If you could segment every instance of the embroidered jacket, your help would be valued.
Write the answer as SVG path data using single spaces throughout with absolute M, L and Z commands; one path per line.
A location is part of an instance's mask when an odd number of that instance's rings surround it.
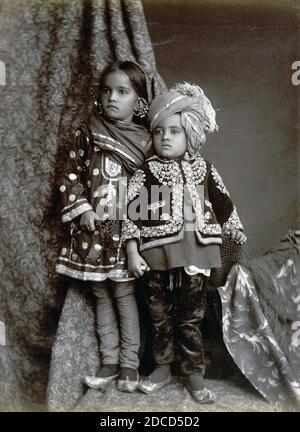
M 127 270 L 125 252 L 121 239 L 121 221 L 124 208 L 119 208 L 118 204 L 124 202 L 127 183 L 127 179 L 144 161 L 148 155 L 151 142 L 149 133 L 143 127 L 136 125 L 129 125 L 100 118 L 93 118 L 88 124 L 82 124 L 75 134 L 73 144 L 69 150 L 62 175 L 59 179 L 59 187 L 62 196 L 63 208 L 61 213 L 63 222 L 68 223 L 69 227 L 69 235 L 64 236 L 61 252 L 56 267 L 57 272 L 74 278 L 86 281 L 102 281 L 108 278 L 121 281 L 133 278 Z M 97 223 L 96 230 L 92 233 L 87 232 L 80 227 L 80 216 L 88 210 L 92 210 L 97 213 L 100 219 Z
M 232 202 L 229 194 L 220 176 L 214 166 L 200 156 L 193 160 L 189 160 L 186 156 L 179 160 L 167 160 L 161 159 L 157 156 L 152 156 L 137 170 L 129 182 L 128 189 L 128 199 L 127 218 L 123 221 L 122 234 L 123 242 L 134 238 L 139 241 L 141 251 L 176 241 L 183 237 L 185 199 L 191 202 L 194 215 L 193 228 L 201 244 L 222 243 L 222 228 L 233 228 L 239 230 L 243 228 L 235 207 Z

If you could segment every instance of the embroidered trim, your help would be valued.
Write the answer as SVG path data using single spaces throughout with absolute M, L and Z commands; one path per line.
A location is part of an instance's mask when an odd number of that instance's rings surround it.
M 75 201 L 75 202 L 69 205 L 64 207 L 61 212 L 63 213 L 64 211 L 69 209 L 73 207 L 78 203 L 83 201 L 87 201 L 86 198 L 82 198 Z
M 175 162 L 169 163 L 164 163 L 157 161 L 152 161 L 148 163 L 148 165 L 150 170 L 154 177 L 158 179 L 161 184 L 171 186 L 179 183 L 183 183 L 183 179 L 179 165 Z
M 179 233 L 177 235 L 167 238 L 160 238 L 150 241 L 146 243 L 141 243 L 140 248 L 140 250 L 141 252 L 147 250 L 151 248 L 168 244 L 172 243 L 179 240 L 182 240 L 184 235 L 184 229 L 181 229 Z
M 127 197 L 128 201 L 132 201 L 139 193 L 139 190 L 144 184 L 146 176 L 144 172 L 142 170 L 138 169 L 129 181 L 128 186 L 128 190 Z
M 198 238 L 199 242 L 205 245 L 212 244 L 222 244 L 222 242 L 223 242 L 221 237 L 207 237 L 209 238 L 202 237 L 201 233 L 198 231 L 196 231 L 196 237 Z
M 215 180 L 217 189 L 218 189 L 223 193 L 229 197 L 230 197 L 229 193 L 224 184 L 221 177 L 217 171 L 214 167 L 215 166 L 211 165 L 211 172 L 214 179 Z
M 62 220 L 65 224 L 65 222 L 69 222 L 71 221 L 85 212 L 89 210 L 93 210 L 92 206 L 88 203 L 85 203 L 81 205 L 76 207 L 63 215 L 62 216 Z
M 122 242 L 124 242 L 133 238 L 140 239 L 141 234 L 139 229 L 138 228 L 131 220 L 127 219 L 125 219 L 122 223 L 122 232 L 121 239 L 122 237 Z
M 231 229 L 242 230 L 244 229 L 242 224 L 240 220 L 235 206 L 228 220 L 224 223 L 222 228 L 225 229 Z
M 188 162 L 182 162 L 182 167 L 187 180 L 187 187 L 189 191 L 191 198 L 192 203 L 195 211 L 197 222 L 198 227 L 202 232 L 205 222 L 203 215 L 203 210 L 201 205 L 201 201 L 196 189 L 195 185 L 194 176 L 193 178 L 194 173 L 191 166 Z
M 85 264 L 80 263 L 64 257 L 59 256 L 59 261 L 67 262 L 70 266 L 74 267 L 83 268 L 77 271 L 88 271 L 93 272 L 100 269 L 110 269 L 114 268 L 114 267 L 119 264 L 123 264 L 119 261 L 119 255 L 117 252 L 116 260 L 113 264 L 107 265 L 94 265 L 85 263 Z M 71 256 L 73 252 L 71 250 Z M 59 265 L 63 265 L 65 264 L 61 264 Z M 72 267 L 67 267 L 70 268 Z
M 206 226 L 205 224 L 201 230 L 202 233 L 206 235 L 220 235 L 222 234 L 222 230 L 220 225 L 218 224 L 207 224 Z
M 193 182 L 196 184 L 200 184 L 204 181 L 207 171 L 207 165 L 204 159 L 200 156 L 198 156 L 195 160 L 191 165 L 191 166 L 193 173 Z
M 102 176 L 108 180 L 114 180 L 114 178 L 119 176 L 121 174 L 122 170 L 122 169 L 121 165 L 115 162 L 109 158 L 107 157 L 103 157 L 102 160 Z
M 61 264 L 56 264 L 56 272 L 62 274 L 69 276 L 73 278 L 85 281 L 103 281 L 107 279 L 115 278 L 117 280 L 121 279 L 130 280 L 134 280 L 135 278 L 131 276 L 131 274 L 126 270 L 120 270 L 112 271 L 108 273 L 95 273 L 83 272 L 76 270 L 71 269 Z

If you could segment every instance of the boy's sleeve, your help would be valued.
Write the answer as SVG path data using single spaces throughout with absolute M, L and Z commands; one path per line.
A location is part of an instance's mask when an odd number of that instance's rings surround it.
M 63 208 L 61 212 L 63 222 L 70 222 L 85 212 L 93 209 L 86 197 L 86 193 L 82 178 L 85 168 L 85 163 L 89 139 L 85 131 L 81 127 L 75 131 L 75 135 L 72 146 L 66 159 L 63 176 L 60 178 L 59 187 L 62 196 Z
M 122 223 L 122 239 L 125 243 L 128 240 L 133 239 L 140 240 L 140 230 L 136 220 L 133 220 L 133 207 L 132 207 L 134 200 L 140 196 L 141 189 L 144 185 L 146 176 L 144 171 L 141 167 L 134 174 L 129 181 L 127 191 L 127 213 Z
M 228 191 L 221 177 L 213 165 L 211 165 L 209 174 L 208 179 L 208 189 L 209 197 L 218 221 L 223 229 L 229 229 L 242 230 L 244 229 L 239 217 L 236 209 L 232 202 Z

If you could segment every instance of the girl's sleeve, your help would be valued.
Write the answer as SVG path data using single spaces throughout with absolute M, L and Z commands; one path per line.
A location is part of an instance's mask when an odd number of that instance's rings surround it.
M 242 230 L 244 229 L 239 217 L 236 209 L 232 202 L 228 191 L 221 177 L 213 165 L 211 165 L 209 174 L 208 179 L 208 189 L 209 197 L 218 221 L 223 229 L 229 229 Z
M 139 241 L 141 233 L 138 225 L 138 221 L 133 219 L 133 205 L 135 209 L 136 207 L 134 201 L 140 197 L 141 190 L 145 183 L 146 174 L 142 168 L 140 168 L 134 174 L 129 181 L 127 191 L 127 213 L 122 223 L 122 240 L 125 242 L 131 239 L 136 239 Z
M 70 222 L 85 212 L 93 209 L 86 197 L 86 192 L 83 181 L 83 176 L 85 169 L 85 162 L 87 154 L 87 148 L 89 141 L 87 134 L 81 127 L 75 131 L 75 134 L 73 144 L 67 156 L 64 168 L 63 176 L 60 179 L 59 189 L 62 196 L 63 208 L 61 212 L 63 222 Z

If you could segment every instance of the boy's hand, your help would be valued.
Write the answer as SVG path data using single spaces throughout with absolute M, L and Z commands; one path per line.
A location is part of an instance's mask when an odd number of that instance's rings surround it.
M 144 272 L 146 271 L 150 271 L 150 268 L 146 262 L 141 256 L 139 253 L 131 253 L 133 254 L 128 254 L 127 259 L 127 263 L 129 272 L 133 274 L 136 278 L 143 276 Z
M 95 226 L 95 222 L 100 219 L 98 215 L 93 211 L 91 210 L 89 210 L 82 214 L 82 215 L 80 219 L 80 224 L 81 228 L 88 232 L 94 232 L 96 228 Z
M 231 238 L 233 241 L 239 244 L 242 244 L 246 242 L 247 238 L 245 234 L 242 231 L 233 229 L 225 229 L 224 231 L 224 235 Z

